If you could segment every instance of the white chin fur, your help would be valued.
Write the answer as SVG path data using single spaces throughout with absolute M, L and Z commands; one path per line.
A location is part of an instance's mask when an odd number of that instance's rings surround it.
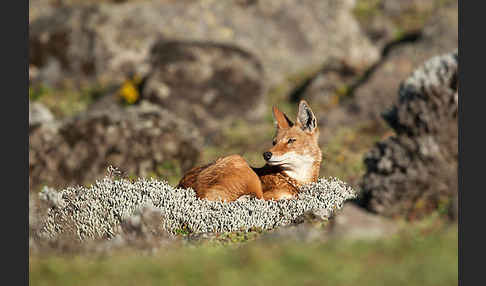
M 290 152 L 280 156 L 273 156 L 271 161 L 267 161 L 268 164 L 272 166 L 282 166 L 285 170 L 284 172 L 290 177 L 298 181 L 305 182 L 310 181 L 312 174 L 312 169 L 314 161 L 312 157 L 307 155 L 301 155 L 294 152 Z

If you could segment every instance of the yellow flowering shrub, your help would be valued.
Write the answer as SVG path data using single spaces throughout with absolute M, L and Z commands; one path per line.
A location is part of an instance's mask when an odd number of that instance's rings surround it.
M 125 81 L 120 88 L 118 92 L 118 96 L 125 102 L 129 104 L 133 104 L 140 98 L 140 94 L 138 88 L 139 83 L 140 84 L 141 80 L 139 76 L 134 76 L 133 78 L 125 80 Z

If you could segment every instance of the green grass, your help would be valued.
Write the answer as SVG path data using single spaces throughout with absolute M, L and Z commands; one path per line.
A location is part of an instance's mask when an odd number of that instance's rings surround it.
M 360 241 L 332 240 L 326 243 L 317 243 L 303 244 L 263 240 L 247 243 L 239 247 L 217 247 L 211 246 L 189 247 L 161 250 L 154 255 L 141 255 L 131 251 L 118 252 L 107 256 L 55 256 L 31 257 L 29 263 L 30 285 L 363 285 L 422 285 L 458 285 L 458 239 L 457 224 L 452 227 L 442 227 L 438 229 L 416 228 L 391 238 L 371 241 Z
M 435 0 L 416 2 L 415 5 L 411 5 L 400 13 L 396 15 L 391 14 L 389 15 L 384 15 L 383 6 L 386 0 L 358 0 L 353 10 L 353 14 L 362 27 L 367 27 L 371 23 L 373 18 L 383 16 L 389 19 L 396 26 L 394 31 L 395 39 L 400 38 L 406 31 L 415 31 L 423 29 L 430 17 L 436 14 L 437 10 L 447 6 L 453 5 L 458 0 Z
M 149 173 L 148 177 L 158 178 L 159 179 L 166 179 L 169 184 L 174 186 L 177 185 L 183 174 L 179 163 L 175 160 L 166 160 L 161 164 L 159 164 L 156 168 L 156 170 Z
M 363 22 L 369 21 L 370 18 L 375 17 L 376 17 L 380 12 L 379 8 L 382 3 L 383 0 L 358 0 L 354 8 L 353 12 L 358 21 Z
M 327 143 L 321 147 L 323 158 L 320 175 L 326 177 L 330 176 L 337 177 L 349 183 L 357 183 L 366 170 L 363 159 L 365 154 L 373 147 L 376 142 L 387 133 L 391 134 L 390 129 L 383 124 L 375 122 L 365 122 L 354 127 L 342 127 L 336 130 L 335 136 L 331 137 Z
M 79 90 L 73 87 L 67 87 L 56 89 L 51 88 L 41 85 L 29 86 L 29 99 L 32 101 L 37 101 L 42 103 L 58 118 L 73 116 L 87 109 L 87 106 L 106 93 L 106 88 L 101 86 L 92 86 L 83 88 Z

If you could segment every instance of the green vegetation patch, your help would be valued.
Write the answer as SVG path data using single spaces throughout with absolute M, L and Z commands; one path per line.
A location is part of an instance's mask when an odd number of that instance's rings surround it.
M 399 39 L 406 32 L 421 30 L 432 15 L 436 14 L 437 10 L 450 5 L 457 3 L 457 0 L 443 0 L 421 1 L 402 1 L 406 8 L 401 10 L 400 13 L 389 12 L 388 16 L 384 10 L 385 0 L 358 0 L 353 10 L 354 15 L 362 27 L 365 28 L 370 25 L 373 19 L 379 17 L 383 17 L 388 19 L 395 25 L 394 29 L 395 39 Z
M 166 160 L 161 164 L 157 166 L 156 171 L 150 173 L 149 176 L 154 178 L 167 180 L 170 185 L 175 186 L 177 185 L 183 174 L 182 169 L 180 165 L 180 163 L 175 160 Z
M 76 115 L 87 109 L 88 105 L 92 103 L 106 93 L 106 88 L 102 86 L 97 85 L 89 87 L 85 87 L 79 90 L 79 89 L 68 87 L 58 89 L 50 88 L 41 84 L 33 86 L 29 86 L 29 99 L 32 101 L 38 101 L 42 103 L 58 118 L 62 118 Z
M 53 256 L 31 257 L 29 263 L 30 285 L 232 285 L 408 285 L 458 285 L 458 234 L 456 225 L 451 227 L 429 228 L 420 227 L 390 238 L 371 241 L 362 241 L 332 240 L 326 243 L 313 243 L 307 244 L 264 240 L 248 243 L 239 248 L 215 246 L 190 247 L 162 250 L 152 255 L 141 255 L 130 251 L 95 257 L 78 255 L 74 256 Z M 236 235 L 228 239 L 235 239 Z
M 379 122 L 366 122 L 355 127 L 344 127 L 340 128 L 336 131 L 336 135 L 330 138 L 329 142 L 322 147 L 323 158 L 321 168 L 321 176 L 334 176 L 352 184 L 357 182 L 366 171 L 363 159 L 365 154 L 370 150 L 372 146 L 388 133 L 391 134 L 390 129 Z

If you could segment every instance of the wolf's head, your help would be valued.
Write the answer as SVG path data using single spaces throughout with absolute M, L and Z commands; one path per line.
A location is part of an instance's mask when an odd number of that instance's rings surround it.
M 319 175 L 320 164 L 322 157 L 321 151 L 318 145 L 319 132 L 316 117 L 305 100 L 300 100 L 296 123 L 295 124 L 281 111 L 275 105 L 273 108 L 273 115 L 276 122 L 276 134 L 273 140 L 273 147 L 269 150 L 263 153 L 263 156 L 268 165 L 281 167 L 288 176 L 302 183 L 316 181 Z

